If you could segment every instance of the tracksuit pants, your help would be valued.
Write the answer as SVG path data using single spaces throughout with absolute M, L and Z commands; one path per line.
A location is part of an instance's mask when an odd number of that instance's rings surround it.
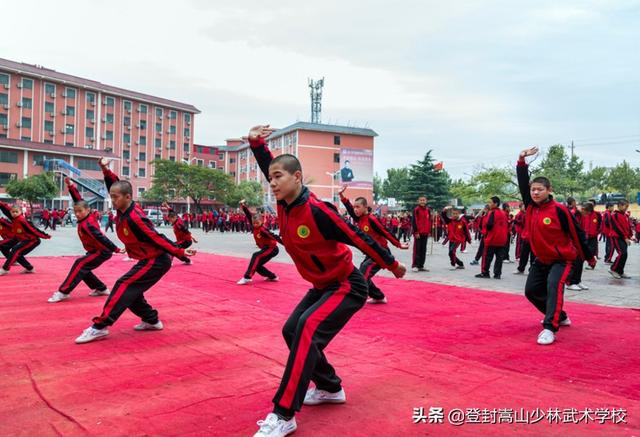
M 567 315 L 563 310 L 564 287 L 571 273 L 573 267 L 573 263 L 569 261 L 563 262 L 557 262 L 550 264 L 543 264 L 537 258 L 534 262 L 528 275 L 525 287 L 525 295 L 530 302 L 544 315 L 543 328 L 558 332 L 560 321 L 566 319 Z
M 362 273 L 355 267 L 347 279 L 322 289 L 310 289 L 290 315 L 283 328 L 283 335 L 290 352 L 280 386 L 273 400 L 275 413 L 285 417 L 290 417 L 300 410 L 309 385 L 312 380 L 318 389 L 334 392 L 341 390 L 341 380 L 324 354 L 324 350 L 329 343 L 347 323 L 354 314 L 364 306 L 367 295 L 367 285 Z
M 599 252 L 598 241 L 597 236 L 595 237 L 588 237 L 587 240 L 587 245 L 591 252 L 595 257 L 598 257 Z
M 16 242 L 12 247 L 7 250 L 3 250 L 6 260 L 2 268 L 7 271 L 9 271 L 12 265 L 16 262 L 20 263 L 26 270 L 32 270 L 33 266 L 26 260 L 25 256 L 37 247 L 41 242 L 39 238 L 34 240 L 15 240 Z
M 457 257 L 456 252 L 461 243 L 450 241 L 449 244 L 449 248 L 448 255 L 449 253 L 450 262 L 452 266 L 464 266 L 464 263 L 458 258 Z
M 481 273 L 485 275 L 489 275 L 489 270 L 494 257 L 495 255 L 494 269 L 493 267 L 494 276 L 500 277 L 502 273 L 502 268 L 504 252 L 504 246 L 485 246 L 483 252 L 481 268 Z
M 611 262 L 613 256 L 614 250 L 614 246 L 613 241 L 615 237 L 605 237 L 605 257 L 604 261 L 607 262 Z
M 250 280 L 256 272 L 257 273 L 266 278 L 273 279 L 278 276 L 263 266 L 269 261 L 279 254 L 279 250 L 277 246 L 269 247 L 269 246 L 261 249 L 253 254 L 248 267 L 243 277 Z
M 582 276 L 584 267 L 584 259 L 578 256 L 573 262 L 573 266 L 572 273 L 569 278 L 567 282 L 569 285 L 580 284 L 582 280 Z
M 363 275 L 368 286 L 368 296 L 373 299 L 380 300 L 385 298 L 384 293 L 373 283 L 372 278 L 382 269 L 374 260 L 367 256 L 363 261 L 359 267 L 359 270 Z
M 183 249 L 187 249 L 188 248 L 192 245 L 192 241 L 190 240 L 186 240 L 177 244 L 177 246 Z M 183 256 L 185 257 L 178 257 L 179 260 L 187 264 L 190 264 L 191 262 L 190 258 L 187 256 Z
M 88 253 L 84 256 L 79 258 L 75 261 L 66 278 L 60 286 L 58 291 L 65 294 L 71 293 L 80 282 L 84 281 L 90 289 L 95 290 L 104 291 L 108 287 L 92 272 L 97 268 L 112 257 L 112 252 L 104 251 L 100 252 Z
M 15 239 L 6 239 L 4 240 L 0 240 L 0 251 L 4 256 L 5 258 L 9 259 L 10 257 L 11 250 L 19 241 Z M 25 268 L 30 268 L 30 265 L 22 255 L 16 261 Z
M 624 238 L 616 237 L 612 237 L 612 244 L 614 251 L 618 254 L 612 265 L 611 270 L 620 274 L 620 275 L 624 274 L 624 268 L 626 264 L 627 258 L 627 252 L 628 246 Z
M 474 256 L 475 261 L 479 261 L 482 257 L 484 252 L 484 247 L 485 247 L 484 243 L 484 239 L 481 235 L 479 246 L 477 251 L 475 257 Z
M 526 240 L 522 238 L 520 245 L 520 252 L 519 263 L 517 269 L 518 271 L 523 272 L 525 271 L 527 264 L 533 265 L 535 258 L 531 250 L 530 243 Z
M 116 282 L 105 303 L 102 314 L 93 319 L 93 328 L 102 329 L 113 324 L 127 308 L 144 321 L 150 324 L 156 324 L 158 320 L 158 312 L 144 299 L 144 293 L 159 281 L 169 270 L 171 266 L 171 256 L 164 252 L 160 257 L 141 260 L 119 279 Z
M 414 237 L 413 256 L 412 263 L 412 267 L 416 267 L 420 269 L 424 268 L 426 258 L 426 254 L 428 238 L 428 234 L 419 234 L 418 237 Z

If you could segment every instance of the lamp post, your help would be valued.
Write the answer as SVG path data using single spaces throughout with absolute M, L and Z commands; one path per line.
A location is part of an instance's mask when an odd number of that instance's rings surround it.
M 334 203 L 335 201 L 335 186 L 334 181 L 335 183 L 335 178 L 336 174 L 340 172 L 340 170 L 338 170 L 334 172 L 325 172 L 325 174 L 331 177 L 331 202 Z
M 198 158 L 196 157 L 192 157 L 194 158 L 188 159 L 183 158 L 182 161 L 184 163 L 190 166 L 191 164 L 192 166 L 192 162 Z M 190 214 L 190 199 L 188 194 L 186 199 L 187 203 L 187 213 Z

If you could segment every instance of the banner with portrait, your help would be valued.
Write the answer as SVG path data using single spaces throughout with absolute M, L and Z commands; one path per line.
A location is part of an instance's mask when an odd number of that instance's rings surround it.
M 339 178 L 341 183 L 350 187 L 358 188 L 373 189 L 373 150 L 367 149 L 358 149 L 342 148 L 340 155 L 340 163 Z

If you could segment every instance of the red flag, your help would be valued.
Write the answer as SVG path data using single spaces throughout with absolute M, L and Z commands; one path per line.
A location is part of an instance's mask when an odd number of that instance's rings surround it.
M 444 166 L 443 162 L 438 162 L 434 164 L 434 169 L 435 171 L 439 171 L 443 170 Z

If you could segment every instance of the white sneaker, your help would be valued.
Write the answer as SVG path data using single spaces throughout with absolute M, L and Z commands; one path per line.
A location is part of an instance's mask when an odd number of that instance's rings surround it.
M 86 343 L 103 338 L 109 334 L 109 332 L 107 328 L 100 329 L 96 329 L 91 326 L 83 331 L 81 335 L 75 339 L 76 344 L 81 344 Z
M 304 405 L 317 405 L 325 403 L 341 404 L 346 402 L 346 395 L 343 389 L 336 393 L 331 393 L 327 391 L 316 389 L 318 388 L 310 388 L 306 393 L 305 398 L 303 402 Z
M 61 292 L 57 291 L 53 293 L 53 294 L 48 300 L 49 303 L 56 303 L 69 298 L 69 294 L 65 294 Z
M 373 304 L 386 304 L 388 301 L 386 296 L 380 299 L 368 298 L 366 302 L 366 303 Z
M 580 284 L 576 284 L 583 290 L 589 290 L 589 288 L 586 284 L 582 283 L 578 283 Z
M 275 278 L 267 278 L 266 281 L 274 282 L 278 282 L 279 281 L 279 277 L 277 276 L 273 277 Z
M 0 268 L 0 276 L 6 275 L 10 272 L 7 270 L 5 270 Z
M 612 270 L 609 270 L 609 272 L 611 275 L 613 277 L 617 279 L 622 279 L 622 276 L 618 273 Z
M 420 270 L 416 267 L 414 267 L 410 270 L 412 270 L 412 272 L 417 272 Z
M 545 329 L 540 332 L 540 333 L 537 340 L 537 343 L 541 345 L 547 345 L 552 344 L 555 340 L 555 336 L 552 330 Z
M 163 328 L 163 324 L 160 320 L 155 324 L 150 324 L 146 322 L 143 321 L 139 324 L 134 326 L 134 330 L 138 331 L 153 330 L 162 330 Z
M 564 326 L 566 327 L 571 326 L 572 323 L 569 317 L 567 315 L 567 318 L 559 322 L 559 326 Z M 544 319 L 539 322 L 542 324 L 544 323 Z
M 257 421 L 257 425 L 260 427 L 257 433 L 254 434 L 254 437 L 283 437 L 292 433 L 298 428 L 294 417 L 287 421 L 278 417 L 275 413 L 269 413 L 264 420 Z
M 248 279 L 243 277 L 238 281 L 237 282 L 238 285 L 245 285 L 252 282 L 252 279 Z
M 583 289 L 577 284 L 572 284 L 567 286 L 566 285 L 566 290 L 576 291 L 580 291 Z
M 108 296 L 110 293 L 109 289 L 102 290 L 93 289 L 89 294 L 89 296 L 95 297 L 102 296 Z
M 622 279 L 631 279 L 631 276 L 625 274 L 621 274 L 620 277 Z

